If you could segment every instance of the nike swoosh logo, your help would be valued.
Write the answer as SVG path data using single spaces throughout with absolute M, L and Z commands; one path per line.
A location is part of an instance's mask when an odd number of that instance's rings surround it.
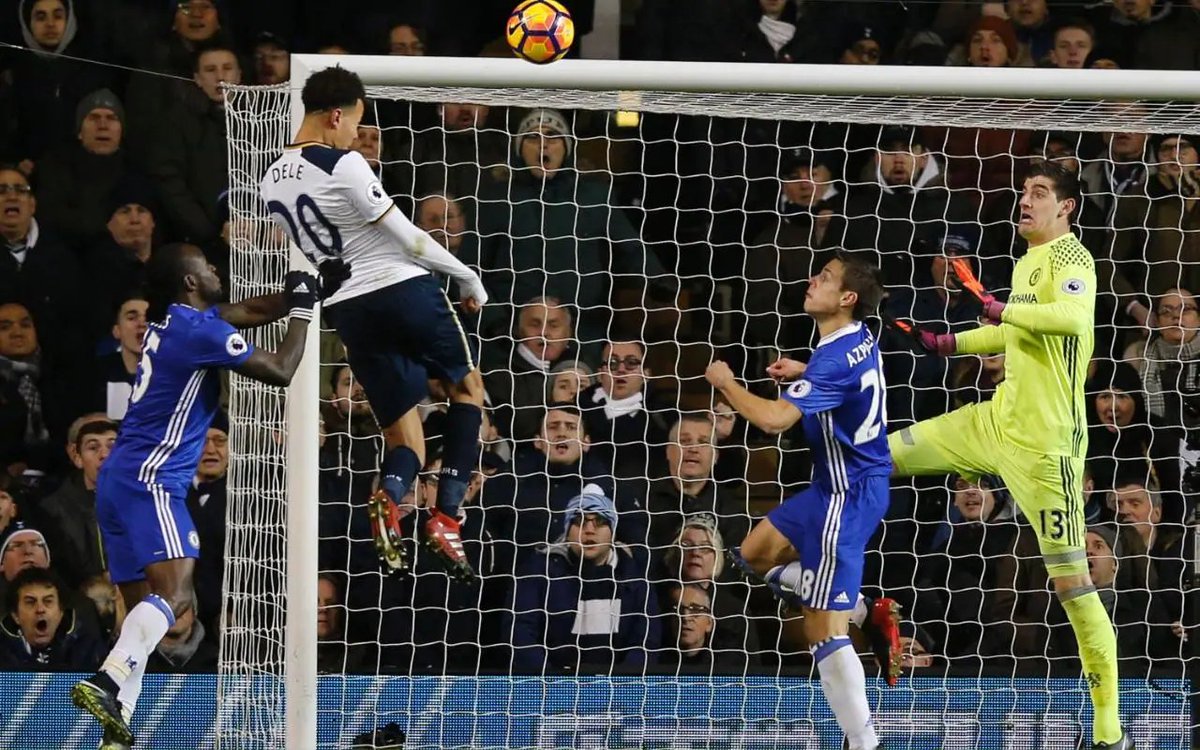
M 519 30 L 520 26 L 519 24 L 509 25 L 508 34 L 510 35 L 515 33 Z

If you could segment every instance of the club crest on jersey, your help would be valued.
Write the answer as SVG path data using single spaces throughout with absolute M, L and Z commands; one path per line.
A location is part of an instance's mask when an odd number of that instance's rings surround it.
M 1086 286 L 1083 280 L 1073 278 L 1065 281 L 1062 286 L 1062 290 L 1068 294 L 1077 295 L 1082 293 L 1086 290 Z
M 388 197 L 379 181 L 372 181 L 367 188 L 368 200 L 375 205 L 382 205 L 387 201 Z
M 200 539 L 198 534 L 196 530 L 191 530 L 188 534 L 188 541 L 190 545 L 194 548 L 199 549 L 200 545 Z
M 233 333 L 226 339 L 226 349 L 229 355 L 233 356 L 237 356 L 245 352 L 249 346 L 240 333 Z
M 1042 268 L 1036 268 L 1032 273 L 1029 278 L 1028 284 L 1032 286 L 1035 285 L 1040 281 L 1042 273 Z
M 793 383 L 788 389 L 788 394 L 795 398 L 804 398 L 811 392 L 812 386 L 811 382 L 803 379 Z

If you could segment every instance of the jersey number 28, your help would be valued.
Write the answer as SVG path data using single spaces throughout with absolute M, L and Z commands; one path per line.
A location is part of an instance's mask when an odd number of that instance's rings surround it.
M 300 194 L 296 200 L 295 219 L 283 203 L 277 200 L 269 201 L 267 205 L 272 214 L 278 215 L 287 226 L 292 239 L 314 265 L 318 265 L 325 260 L 340 256 L 343 249 L 343 242 L 339 231 L 334 225 L 321 211 L 314 200 L 307 194 Z M 311 243 L 307 245 L 301 241 L 300 227 Z

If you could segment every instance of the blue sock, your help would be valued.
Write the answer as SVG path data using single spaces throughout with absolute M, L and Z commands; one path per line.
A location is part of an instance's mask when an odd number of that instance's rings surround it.
M 410 448 L 406 446 L 398 446 L 387 451 L 383 459 L 381 483 L 382 488 L 390 495 L 394 502 L 401 503 L 413 484 L 420 469 L 420 462 L 416 453 Z
M 482 420 L 482 411 L 477 405 L 465 403 L 451 403 L 447 411 L 443 453 L 437 495 L 437 504 L 440 511 L 453 518 L 457 516 L 459 507 L 465 497 L 472 473 L 479 460 L 479 432 Z

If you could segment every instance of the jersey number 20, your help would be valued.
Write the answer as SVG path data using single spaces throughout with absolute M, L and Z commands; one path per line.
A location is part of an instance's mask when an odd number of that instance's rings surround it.
M 871 389 L 871 402 L 865 419 L 854 433 L 853 439 L 854 445 L 860 445 L 878 437 L 883 425 L 886 421 L 886 407 L 883 396 L 883 384 L 882 375 L 879 369 L 870 369 L 863 373 L 860 382 L 860 392 Z
M 295 244 L 303 250 L 308 259 L 317 266 L 323 261 L 340 255 L 344 247 L 340 233 L 331 221 L 322 213 L 314 200 L 307 194 L 300 194 L 296 200 L 295 219 L 282 202 L 273 200 L 267 203 L 270 213 L 279 215 L 287 226 Z M 311 242 L 312 251 L 307 250 L 305 244 L 301 242 L 300 227 Z M 326 233 L 322 235 L 321 229 Z

